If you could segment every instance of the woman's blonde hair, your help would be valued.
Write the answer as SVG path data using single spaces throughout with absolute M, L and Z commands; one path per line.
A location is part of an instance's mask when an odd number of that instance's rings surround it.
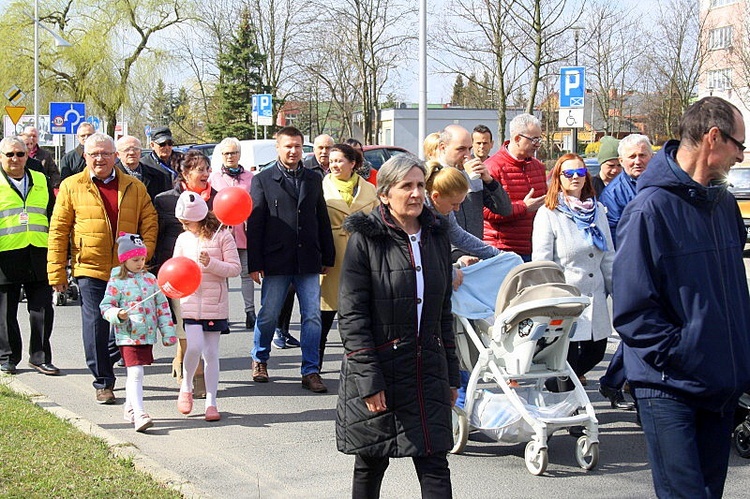
M 562 164 L 570 160 L 575 160 L 579 162 L 581 167 L 585 167 L 585 163 L 582 157 L 573 153 L 566 153 L 558 159 L 550 174 L 550 179 L 547 193 L 545 197 L 545 205 L 548 209 L 553 210 L 557 207 L 559 195 L 562 191 L 562 184 L 560 178 L 562 170 Z M 585 182 L 581 192 L 580 199 L 582 201 L 595 197 L 596 194 L 592 182 L 590 173 L 587 171 Z
M 433 191 L 443 196 L 465 195 L 469 189 L 469 183 L 464 174 L 457 169 L 452 167 L 444 167 L 436 160 L 430 160 L 425 163 L 426 171 L 426 190 L 429 196 Z
M 438 148 L 440 140 L 440 133 L 434 132 L 425 137 L 423 144 L 424 157 L 426 161 L 437 159 L 438 155 Z

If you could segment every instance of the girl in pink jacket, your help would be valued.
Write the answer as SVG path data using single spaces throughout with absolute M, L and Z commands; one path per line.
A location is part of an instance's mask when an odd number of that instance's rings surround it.
M 186 230 L 177 238 L 173 256 L 185 256 L 197 262 L 202 270 L 202 282 L 194 294 L 180 299 L 184 327 L 187 340 L 187 348 L 183 362 L 183 378 L 177 405 L 180 412 L 187 415 L 193 410 L 192 381 L 202 354 L 204 361 L 206 391 L 205 421 L 218 421 L 221 417 L 217 409 L 217 395 L 219 376 L 219 340 L 221 332 L 228 332 L 229 303 L 227 278 L 239 276 L 241 266 L 235 241 L 229 230 L 219 230 L 220 224 L 214 214 L 210 212 L 201 196 L 186 190 L 179 197 L 174 214 L 181 222 Z

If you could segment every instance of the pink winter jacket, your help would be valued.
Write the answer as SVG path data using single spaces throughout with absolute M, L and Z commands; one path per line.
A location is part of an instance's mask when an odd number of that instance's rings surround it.
M 250 188 L 253 175 L 252 171 L 246 170 L 235 179 L 219 170 L 212 172 L 209 178 L 209 182 L 216 191 L 220 191 L 226 187 L 237 186 L 244 188 L 250 194 Z M 238 249 L 247 249 L 246 234 L 246 222 L 232 227 L 232 230 Z
M 174 250 L 174 256 L 185 256 L 197 262 L 202 269 L 202 282 L 195 293 L 180 300 L 183 318 L 200 320 L 207 319 L 229 319 L 229 302 L 227 278 L 238 276 L 242 270 L 236 244 L 230 231 L 221 229 L 213 240 L 199 238 L 188 230 L 178 236 Z M 210 259 L 209 264 L 204 268 L 199 262 L 199 255 L 202 250 L 208 251 Z

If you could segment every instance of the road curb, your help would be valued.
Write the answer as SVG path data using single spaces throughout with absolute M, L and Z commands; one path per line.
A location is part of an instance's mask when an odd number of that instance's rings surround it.
M 64 421 L 68 422 L 80 431 L 91 436 L 104 440 L 112 454 L 118 458 L 131 459 L 136 469 L 150 475 L 159 483 L 179 493 L 186 499 L 206 499 L 210 497 L 196 488 L 192 483 L 173 471 L 166 468 L 156 461 L 144 455 L 135 444 L 118 439 L 99 426 L 71 411 L 60 406 L 44 395 L 22 383 L 14 376 L 0 377 L 0 383 L 8 387 L 15 392 L 28 397 L 33 403 Z

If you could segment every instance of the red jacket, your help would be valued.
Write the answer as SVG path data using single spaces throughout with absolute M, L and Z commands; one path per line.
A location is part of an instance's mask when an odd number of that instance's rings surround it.
M 547 190 L 544 165 L 537 158 L 530 158 L 526 160 L 517 160 L 508 151 L 507 146 L 510 141 L 506 141 L 497 153 L 488 159 L 485 164 L 491 176 L 497 180 L 509 195 L 512 203 L 513 211 L 511 215 L 505 216 L 498 215 L 485 208 L 483 212 L 484 218 L 484 241 L 488 244 L 502 250 L 515 252 L 522 255 L 530 255 L 532 251 L 531 237 L 535 212 L 528 212 L 522 199 L 534 188 L 533 198 L 546 194 Z

